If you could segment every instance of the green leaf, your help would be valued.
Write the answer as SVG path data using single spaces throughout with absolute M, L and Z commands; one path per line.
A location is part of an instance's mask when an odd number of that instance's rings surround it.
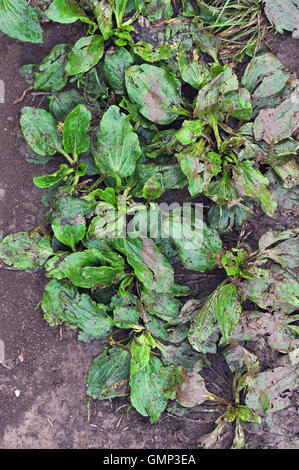
M 49 19 L 55 22 L 66 24 L 69 24 L 79 20 L 86 23 L 92 23 L 84 11 L 78 4 L 77 0 L 54 0 L 47 11 L 47 15 Z
M 101 173 L 109 172 L 111 174 L 122 178 L 130 175 L 134 172 L 137 160 L 140 158 L 141 154 L 138 137 L 129 121 L 128 116 L 120 112 L 118 107 L 113 105 L 103 115 L 100 126 L 101 132 L 98 137 L 97 151 L 94 154 L 95 161 Z
M 102 35 L 105 41 L 113 34 L 114 29 L 113 28 L 113 24 L 112 17 L 113 13 L 112 2 L 109 0 L 101 0 L 94 3 L 94 8 L 93 12 L 99 26 Z
M 164 394 L 159 384 L 155 379 L 155 374 L 159 374 L 163 368 L 162 362 L 157 358 L 152 355 L 149 362 L 146 367 L 130 376 L 130 383 L 131 391 L 130 395 L 131 403 L 142 416 L 150 416 L 151 423 L 154 423 L 161 415 L 167 405 L 168 399 Z
M 167 44 L 162 44 L 154 47 L 154 46 L 144 41 L 140 41 L 133 45 L 134 53 L 140 56 L 144 61 L 153 63 L 154 62 L 158 62 L 162 60 L 168 60 L 171 56 L 171 46 Z
M 125 11 L 127 2 L 129 0 L 112 0 L 113 11 L 115 15 L 116 18 L 117 28 L 121 28 Z
M 137 65 L 130 67 L 126 70 L 126 86 L 129 97 L 132 102 L 137 105 L 139 112 L 145 117 L 151 121 L 158 124 L 169 124 L 177 119 L 178 115 L 174 108 L 180 106 L 180 87 L 174 78 L 164 69 L 150 65 L 145 64 L 140 66 Z
M 283 33 L 284 30 L 292 32 L 292 36 L 297 39 L 299 38 L 298 23 L 298 4 L 297 0 L 265 0 L 265 13 L 270 22 L 274 25 L 276 29 L 279 33 Z
M 266 177 L 264 177 L 260 171 L 253 168 L 251 161 L 240 161 L 237 165 L 233 167 L 233 180 L 240 195 L 244 195 L 250 197 L 258 198 L 262 204 L 264 208 L 267 215 L 273 218 L 277 205 L 275 199 L 267 188 L 269 186 L 269 182 Z
M 118 47 L 112 50 L 108 50 L 105 55 L 104 64 L 103 70 L 106 78 L 109 84 L 113 89 L 116 94 L 124 95 L 126 93 L 125 82 L 125 72 L 128 67 L 134 63 L 132 56 L 128 50 L 123 47 Z
M 63 122 L 67 116 L 74 108 L 80 104 L 85 104 L 84 97 L 80 95 L 80 94 L 74 87 L 69 90 L 63 91 L 59 93 L 53 93 L 49 98 L 49 109 L 51 113 L 55 118 L 59 122 Z
M 251 120 L 252 113 L 252 109 L 250 93 L 244 88 L 241 88 L 237 91 L 233 91 L 225 94 L 220 100 L 220 109 L 224 112 L 233 117 L 240 120 L 247 121 Z
M 51 224 L 53 232 L 56 238 L 65 245 L 69 246 L 75 252 L 76 245 L 84 238 L 86 230 L 86 223 L 84 217 L 78 217 L 74 220 L 70 220 L 55 218 Z
M 131 294 L 127 294 L 124 296 L 119 293 L 112 297 L 111 301 L 110 306 L 113 310 L 113 315 L 114 321 L 116 326 L 120 328 L 134 328 L 134 326 L 138 325 L 140 314 L 136 305 L 140 299 Z
M 151 348 L 146 339 L 145 333 L 138 336 L 134 336 L 131 345 L 131 362 L 130 371 L 131 375 L 136 373 L 144 369 L 148 366 L 150 360 L 151 352 Z
M 5 237 L 0 243 L 0 259 L 4 261 L 7 265 L 12 265 L 14 268 L 27 271 L 33 269 L 41 267 L 45 264 L 49 257 L 53 255 L 50 239 L 46 237 L 42 237 L 37 234 L 33 234 L 31 235 L 26 232 L 21 232 Z
M 98 35 L 93 35 L 80 38 L 75 44 L 72 50 L 68 56 L 68 62 L 65 68 L 66 74 L 69 76 L 76 75 L 80 73 L 85 73 L 97 64 L 103 55 L 104 51 L 104 40 L 102 36 Z
M 224 285 L 219 289 L 217 293 L 216 308 L 216 313 L 219 325 L 221 329 L 222 334 L 224 341 L 228 342 L 231 335 L 235 329 L 239 319 L 242 309 L 241 305 L 238 299 L 238 294 L 237 289 L 235 285 L 231 283 Z
M 22 110 L 22 115 L 20 120 L 24 136 L 27 142 L 36 153 L 43 156 L 54 155 L 62 145 L 61 139 L 57 127 L 57 122 L 51 114 L 42 109 L 37 109 L 30 107 L 24 107 Z
M 45 318 L 52 327 L 64 323 L 72 329 L 79 329 L 84 333 L 92 337 L 96 337 L 98 340 L 107 337 L 111 331 L 113 323 L 112 319 L 106 315 L 107 308 L 105 305 L 96 303 L 86 294 L 79 294 L 77 288 L 61 281 L 52 280 L 46 286 L 41 306 L 44 313 Z
M 71 255 L 55 258 L 46 264 L 47 277 L 53 277 L 59 280 L 67 278 L 76 286 L 86 288 L 91 288 L 98 286 L 105 287 L 115 282 L 120 282 L 120 281 L 124 275 L 124 263 L 122 257 L 113 252 L 101 252 L 91 249 L 80 252 L 72 253 Z
M 59 44 L 54 47 L 49 54 L 43 60 L 37 71 L 34 75 L 34 89 L 38 90 L 55 92 L 61 90 L 65 86 L 67 82 L 67 78 L 65 74 L 65 68 L 68 58 L 68 54 L 72 47 L 70 44 Z
M 176 318 L 180 316 L 181 304 L 179 300 L 174 298 L 173 296 L 162 293 L 156 293 L 151 291 L 147 292 L 143 291 L 142 294 L 141 299 L 145 306 L 147 312 L 152 315 L 156 315 L 170 324 L 175 323 Z
M 212 79 L 211 74 L 207 65 L 199 61 L 198 57 L 194 57 L 194 61 L 190 62 L 187 52 L 183 51 L 178 54 L 178 63 L 180 70 L 181 76 L 184 81 L 189 84 L 194 88 L 199 90 L 200 88 Z
M 70 153 L 77 156 L 85 152 L 87 152 L 90 146 L 90 138 L 87 134 L 90 125 L 91 119 L 91 113 L 87 109 L 85 105 L 80 104 L 68 115 L 64 122 L 63 139 L 63 145 L 66 152 Z
M 63 164 L 61 166 L 60 164 L 60 169 L 55 172 L 51 174 L 46 174 L 48 175 L 33 178 L 34 183 L 37 187 L 42 188 L 47 188 L 54 185 L 60 181 L 67 176 L 73 173 L 74 169 L 70 168 L 67 165 Z
M 87 383 L 86 394 L 95 399 L 105 400 L 119 396 L 123 396 L 128 394 L 128 388 L 130 365 L 130 354 L 126 350 L 115 348 L 111 348 L 108 353 L 106 348 L 92 363 L 90 367 L 87 379 Z
M 9 36 L 24 42 L 43 43 L 43 32 L 40 25 L 36 11 L 29 6 L 26 0 L 0 0 L 0 29 Z

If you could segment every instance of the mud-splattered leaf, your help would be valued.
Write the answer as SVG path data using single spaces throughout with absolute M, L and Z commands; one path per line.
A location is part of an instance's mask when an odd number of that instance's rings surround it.
M 152 315 L 156 315 L 167 322 L 170 323 L 178 317 L 180 313 L 181 304 L 179 300 L 167 294 L 151 292 L 151 291 L 147 292 L 143 291 L 141 298 L 145 306 L 146 311 Z
M 85 105 L 80 104 L 68 115 L 64 122 L 63 139 L 63 145 L 66 152 L 70 153 L 76 156 L 80 155 L 82 153 L 87 152 L 90 146 L 90 138 L 87 134 L 90 125 L 91 117 L 91 113 L 87 109 Z
M 109 84 L 113 89 L 116 94 L 124 95 L 126 93 L 125 82 L 125 73 L 126 69 L 132 65 L 134 61 L 132 55 L 125 47 L 119 47 L 114 50 L 108 50 L 105 55 L 104 64 L 103 70 L 106 78 Z
M 61 139 L 57 127 L 57 123 L 53 116 L 48 112 L 42 109 L 37 109 L 30 107 L 24 107 L 22 110 L 22 115 L 20 120 L 24 136 L 27 142 L 36 153 L 43 156 L 54 155 L 62 145 Z
M 298 377 L 291 365 L 285 365 L 266 370 L 257 375 L 248 385 L 248 389 L 245 401 L 246 405 L 256 413 L 259 415 L 263 415 L 267 410 L 271 410 L 272 413 L 286 408 L 290 403 L 290 399 L 291 391 L 299 386 Z
M 33 269 L 38 268 L 44 265 L 50 256 L 54 255 L 51 245 L 50 239 L 46 237 L 42 237 L 37 234 L 30 235 L 28 232 L 20 232 L 19 233 L 13 234 L 6 237 L 0 242 L 0 259 L 10 266 L 11 264 L 14 268 L 27 271 Z
M 162 293 L 172 293 L 174 288 L 174 272 L 172 267 L 165 257 L 160 252 L 160 251 L 151 239 L 145 238 L 127 238 L 113 240 L 113 246 L 127 257 L 128 263 L 132 266 L 137 277 L 144 285 L 146 289 Z
M 225 113 L 237 119 L 245 121 L 250 121 L 252 114 L 252 109 L 250 93 L 244 88 L 240 88 L 239 90 L 226 93 L 219 101 L 220 109 Z
M 107 307 L 102 304 L 98 304 L 91 299 L 87 294 L 79 294 L 77 288 L 61 281 L 52 280 L 46 286 L 41 306 L 44 313 L 45 318 L 51 326 L 59 325 L 64 323 L 72 329 L 79 329 L 84 333 L 90 336 L 99 339 L 105 338 L 111 331 L 113 323 L 112 319 L 107 314 Z
M 69 24 L 79 20 L 86 23 L 91 23 L 91 21 L 80 6 L 76 0 L 54 0 L 47 11 L 47 15 L 49 19 L 55 22 L 65 24 Z
M 180 87 L 172 75 L 162 68 L 146 64 L 139 66 L 132 66 L 126 70 L 126 86 L 129 97 L 132 102 L 137 105 L 139 112 L 145 117 L 151 121 L 158 124 L 169 124 L 179 117 L 173 106 L 180 106 Z
M 299 127 L 299 101 L 291 96 L 291 97 L 282 102 L 277 108 L 262 109 L 254 122 L 254 135 L 256 140 L 259 141 L 263 140 L 269 144 L 277 143 L 291 136 Z
M 253 100 L 264 99 L 282 92 L 286 84 L 289 79 L 289 75 L 285 71 L 283 64 L 271 53 L 264 53 L 253 58 L 247 67 L 242 78 L 242 85 L 246 87 L 253 96 Z
M 130 368 L 130 353 L 125 350 L 116 348 L 112 348 L 108 352 L 107 348 L 93 361 L 90 367 L 87 380 L 86 394 L 95 399 L 105 400 L 119 396 L 123 396 L 128 394 L 128 388 Z
M 114 321 L 116 326 L 120 328 L 134 328 L 138 323 L 140 315 L 137 306 L 139 299 L 132 294 L 127 294 L 124 296 L 119 293 L 112 297 L 111 301 L 110 306 L 113 310 L 113 315 Z
M 113 33 L 113 24 L 112 17 L 113 13 L 112 2 L 109 0 L 101 0 L 94 3 L 93 10 L 94 16 L 95 16 L 104 40 L 107 40 Z
M 298 25 L 299 19 L 298 0 L 264 0 L 265 6 L 265 13 L 270 22 L 274 25 L 277 31 L 282 34 L 284 30 L 289 31 L 293 33 L 293 38 L 299 38 L 299 30 Z
M 204 85 L 212 79 L 211 74 L 207 65 L 200 61 L 195 59 L 191 62 L 189 59 L 187 52 L 183 51 L 178 54 L 178 63 L 182 79 L 196 89 L 200 89 Z
M 137 160 L 141 157 L 141 151 L 137 134 L 135 133 L 127 115 L 121 113 L 118 107 L 113 105 L 104 114 L 101 121 L 101 132 L 98 137 L 97 150 L 94 154 L 95 161 L 101 173 L 108 172 L 119 177 L 126 177 L 130 175 L 134 172 Z
M 65 86 L 67 82 L 67 78 L 65 74 L 65 68 L 68 58 L 68 54 L 71 50 L 72 46 L 69 44 L 59 44 L 52 49 L 49 55 L 44 58 L 37 71 L 34 75 L 34 89 L 38 90 L 55 92 L 61 90 Z
M 171 212 L 171 216 L 163 221 L 163 229 L 165 234 L 169 234 L 177 250 L 182 264 L 192 270 L 203 272 L 207 270 L 212 269 L 217 266 L 217 253 L 221 252 L 222 243 L 216 231 L 209 228 L 202 219 L 200 213 L 195 213 L 196 222 L 196 226 L 192 226 L 192 213 L 191 208 L 184 208 L 184 212 L 179 208 Z
M 223 285 L 218 291 L 216 309 L 216 313 L 219 325 L 221 329 L 222 334 L 224 341 L 228 342 L 230 337 L 234 330 L 238 322 L 242 309 L 241 305 L 238 299 L 238 295 L 236 286 L 230 282 L 229 284 Z
M 0 0 L 0 28 L 4 33 L 13 38 L 24 42 L 41 43 L 43 42 L 43 32 L 40 25 L 36 11 L 29 6 L 26 0 Z
M 76 43 L 71 51 L 68 56 L 68 61 L 65 68 L 66 72 L 68 76 L 76 75 L 80 73 L 85 73 L 97 64 L 101 58 L 104 52 L 104 40 L 102 36 L 98 35 L 93 35 L 80 38 Z
M 193 407 L 201 404 L 210 399 L 211 395 L 206 388 L 204 380 L 199 374 L 194 371 L 186 371 L 184 379 L 178 388 L 176 394 L 176 399 L 182 406 L 187 407 Z
M 171 5 L 171 0 L 146 0 L 142 10 L 141 14 L 147 18 L 150 22 L 158 20 L 165 20 L 170 19 L 173 14 L 172 3 Z
M 233 180 L 240 195 L 242 195 L 259 199 L 263 206 L 267 215 L 273 217 L 277 206 L 275 199 L 267 188 L 269 186 L 269 182 L 265 176 L 258 170 L 254 169 L 250 161 L 240 161 L 233 169 Z
M 256 303 L 260 307 L 266 310 L 271 309 L 286 313 L 290 313 L 299 308 L 299 284 L 293 274 L 284 270 L 277 265 L 272 265 L 270 271 L 270 276 L 266 278 L 245 280 L 242 284 L 242 291 L 245 297 Z
M 162 389 L 155 379 L 155 375 L 160 373 L 163 368 L 164 368 L 162 362 L 156 357 L 151 355 L 148 365 L 137 373 L 131 374 L 130 379 L 131 394 L 130 395 L 131 403 L 142 416 L 150 416 L 151 423 L 154 423 L 161 415 L 167 405 L 168 399 L 164 394 Z

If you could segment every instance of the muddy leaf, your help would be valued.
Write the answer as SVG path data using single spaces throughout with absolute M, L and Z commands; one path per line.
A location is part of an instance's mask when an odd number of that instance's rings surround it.
M 60 281 L 52 280 L 46 286 L 41 306 L 44 313 L 44 317 L 51 326 L 58 325 L 64 323 L 72 329 L 79 329 L 84 333 L 90 336 L 99 339 L 105 338 L 111 331 L 113 323 L 112 319 L 107 314 L 107 306 L 95 303 L 87 294 L 79 294 L 75 287 Z
M 281 366 L 266 370 L 257 375 L 248 385 L 248 389 L 245 401 L 246 405 L 256 413 L 259 415 L 263 415 L 268 409 L 273 413 L 289 406 L 291 391 L 295 389 L 299 384 L 297 375 L 291 365 L 288 366 Z
M 160 251 L 151 239 L 145 238 L 131 238 L 123 239 L 113 240 L 113 246 L 127 257 L 127 261 L 133 268 L 138 279 L 144 284 L 145 288 L 154 292 L 165 293 L 172 293 L 174 288 L 174 272 L 172 267 L 165 257 L 160 252 Z
M 60 181 L 67 176 L 73 173 L 73 169 L 64 164 L 62 164 L 61 166 L 60 164 L 60 169 L 55 172 L 51 174 L 48 174 L 44 176 L 36 177 L 33 180 L 35 185 L 40 188 L 47 188 L 54 185 Z
M 294 276 L 277 265 L 272 265 L 270 271 L 270 276 L 266 278 L 245 280 L 242 284 L 242 294 L 265 310 L 271 309 L 286 313 L 290 313 L 299 308 L 299 284 Z
M 218 52 L 221 45 L 221 41 L 217 37 L 213 35 L 208 33 L 200 28 L 200 23 L 195 17 L 191 23 L 190 27 L 190 31 L 193 37 L 193 39 L 197 47 L 199 47 L 201 51 L 210 55 L 214 59 L 215 63 L 218 63 Z
M 240 120 L 247 121 L 251 120 L 252 113 L 252 109 L 250 93 L 244 88 L 240 88 L 239 90 L 226 93 L 219 101 L 220 109 L 224 112 L 233 117 Z
M 165 345 L 157 341 L 157 347 L 160 351 L 163 364 L 166 366 L 172 365 L 181 366 L 188 370 L 192 370 L 195 363 L 200 359 L 200 355 L 193 350 L 190 345 L 186 343 L 182 343 L 181 345 Z
M 127 115 L 120 113 L 120 109 L 116 106 L 111 106 L 104 114 L 101 121 L 101 132 L 98 137 L 97 150 L 94 154 L 95 161 L 101 173 L 109 172 L 119 177 L 126 177 L 130 175 L 134 172 L 137 160 L 141 157 L 141 151 L 137 134 L 135 133 Z
M 186 373 L 183 381 L 180 385 L 177 390 L 176 397 L 177 401 L 184 407 L 193 407 L 201 404 L 210 399 L 211 395 L 206 388 L 204 380 L 199 374 L 193 371 L 186 371 Z
M 244 195 L 249 197 L 258 198 L 262 204 L 264 208 L 267 215 L 273 217 L 277 206 L 275 199 L 267 188 L 269 186 L 269 182 L 266 177 L 264 177 L 260 171 L 253 168 L 251 161 L 240 161 L 233 169 L 233 180 L 240 195 Z
M 219 325 L 221 329 L 222 334 L 224 341 L 228 342 L 230 337 L 234 330 L 238 322 L 242 309 L 241 305 L 238 299 L 238 295 L 236 286 L 231 283 L 224 285 L 219 289 L 217 297 L 216 309 L 216 313 Z
M 151 200 L 155 199 L 165 192 L 168 189 L 179 189 L 184 188 L 187 184 L 187 180 L 181 169 L 179 164 L 153 164 L 150 163 L 146 164 L 137 164 L 136 171 L 132 176 L 132 180 L 128 183 L 134 186 L 132 193 L 135 197 L 145 197 Z
M 298 246 L 299 246 L 298 237 L 299 229 L 290 229 L 281 232 L 273 231 L 266 232 L 261 238 L 259 242 L 259 249 L 263 251 L 266 256 L 282 266 L 283 268 L 287 268 L 291 269 L 299 267 L 299 263 Z M 273 248 L 270 247 L 278 242 L 280 242 Z
M 37 72 L 35 72 L 34 77 L 34 89 L 38 90 L 55 92 L 61 90 L 65 86 L 67 82 L 67 78 L 65 74 L 65 68 L 68 58 L 68 54 L 72 47 L 70 44 L 61 44 L 56 46 L 51 50 L 50 54 L 45 57 L 39 67 Z
M 256 140 L 259 141 L 263 140 L 269 144 L 277 143 L 289 137 L 298 129 L 299 115 L 299 101 L 295 98 L 291 97 L 283 101 L 277 108 L 262 109 L 254 122 L 254 135 Z
M 211 335 L 217 332 L 219 328 L 219 325 L 217 317 L 217 306 L 219 299 L 219 295 L 221 292 L 221 284 L 208 298 L 202 307 L 198 311 L 189 331 L 188 336 L 189 341 L 192 346 L 195 350 L 199 352 L 206 353 L 206 344 Z M 216 353 L 216 347 L 215 350 Z
M 104 40 L 107 40 L 113 33 L 113 24 L 112 17 L 113 13 L 112 2 L 109 0 L 101 0 L 94 3 L 93 10 L 95 16 Z
M 114 321 L 117 327 L 122 328 L 134 328 L 138 323 L 140 315 L 137 306 L 139 299 L 132 294 L 127 294 L 124 296 L 119 293 L 112 297 L 111 301 L 110 306 L 113 310 L 113 315 Z
M 46 237 L 42 237 L 37 234 L 30 235 L 28 232 L 21 232 L 5 237 L 0 243 L 0 259 L 8 265 L 13 266 L 14 268 L 27 271 L 32 269 L 39 268 L 45 264 L 49 257 L 53 255 L 50 239 Z
M 229 233 L 233 228 L 236 230 L 241 230 L 242 225 L 244 221 L 250 218 L 251 214 L 250 212 L 237 205 L 229 209 L 224 206 L 221 206 L 214 204 L 210 209 L 208 213 L 208 221 L 211 228 L 218 231 L 220 234 Z M 250 203 L 250 208 L 252 205 Z
M 102 36 L 98 35 L 93 35 L 80 38 L 75 44 L 71 51 L 68 55 L 68 61 L 65 68 L 66 74 L 69 76 L 76 75 L 80 73 L 85 73 L 97 64 L 101 58 L 104 52 L 104 40 Z
M 161 373 L 161 369 L 164 369 L 162 362 L 156 357 L 151 355 L 149 363 L 146 367 L 130 376 L 130 383 L 131 391 L 130 395 L 131 403 L 142 416 L 150 416 L 151 423 L 155 422 L 161 415 L 167 405 L 168 399 L 164 394 L 159 382 L 157 383 L 155 375 Z
M 90 125 L 91 117 L 91 113 L 87 109 L 85 105 L 80 104 L 74 108 L 72 112 L 68 115 L 64 122 L 63 139 L 63 145 L 66 152 L 70 153 L 77 157 L 79 155 L 85 152 L 87 152 L 90 146 L 90 138 L 87 134 Z
M 47 214 L 47 222 L 50 223 L 57 217 L 58 218 L 69 220 L 75 219 L 75 218 L 80 216 L 84 216 L 88 214 L 92 211 L 93 207 L 93 203 L 84 200 L 69 196 L 66 196 L 59 199 L 53 203 L 50 210 Z
M 76 0 L 54 0 L 47 11 L 47 15 L 49 19 L 53 21 L 58 23 L 69 24 L 79 20 L 86 23 L 92 23 L 84 11 L 83 8 L 81 8 Z
M 123 396 L 128 394 L 128 388 L 130 368 L 130 354 L 126 350 L 115 348 L 108 350 L 106 349 L 93 361 L 88 372 L 86 388 L 86 394 L 95 399 L 105 400 L 119 396 Z
M 130 100 L 137 106 L 140 113 L 145 117 L 151 121 L 158 124 L 169 124 L 179 117 L 177 113 L 173 108 L 180 105 L 180 87 L 173 77 L 165 69 L 145 64 L 133 66 L 126 70 L 126 87 Z
M 62 145 L 61 139 L 57 127 L 57 123 L 53 116 L 48 112 L 42 109 L 37 109 L 30 107 L 23 107 L 21 118 L 20 120 L 24 136 L 27 142 L 36 153 L 43 156 L 54 155 Z
M 254 367 L 257 365 L 258 367 L 258 361 L 257 356 L 249 352 L 245 347 L 240 344 L 231 344 L 223 349 L 223 354 L 230 370 L 234 373 L 241 370 L 245 367 L 250 367 L 250 365 Z
M 223 449 L 223 443 L 227 435 L 230 435 L 231 431 L 230 425 L 225 419 L 224 414 L 216 420 L 216 428 L 210 433 L 206 434 L 199 439 L 198 442 L 200 448 L 215 449 Z
M 49 109 L 51 113 L 55 118 L 59 122 L 63 122 L 67 116 L 74 108 L 80 104 L 85 104 L 84 98 L 80 94 L 75 88 L 71 88 L 70 90 L 62 91 L 58 93 L 53 93 L 49 98 Z
M 84 238 L 86 230 L 86 225 L 84 217 L 79 217 L 73 220 L 69 220 L 61 219 L 57 218 L 53 220 L 51 226 L 53 231 L 56 238 L 65 245 L 70 247 L 75 252 L 76 245 Z
M 158 20 L 165 20 L 170 19 L 173 14 L 172 3 L 171 5 L 171 0 L 146 0 L 141 12 L 141 14 L 147 18 L 150 22 Z
M 169 323 L 170 323 L 178 317 L 180 316 L 181 302 L 177 299 L 169 295 L 161 293 L 157 293 L 149 291 L 147 292 L 143 291 L 141 298 L 143 302 L 148 313 L 155 315 L 159 317 Z
M 201 218 L 200 214 L 195 213 L 196 221 L 196 226 L 192 226 L 192 212 L 187 207 L 183 212 L 181 207 L 171 212 L 170 216 L 162 221 L 164 233 L 169 235 L 173 242 L 178 252 L 182 264 L 192 270 L 203 272 L 209 269 L 213 269 L 217 264 L 217 253 L 221 251 L 222 245 L 221 239 L 215 231 L 209 228 Z
M 253 58 L 247 67 L 242 78 L 242 83 L 252 94 L 254 100 L 263 99 L 282 92 L 289 78 L 289 74 L 287 74 L 283 65 L 272 53 L 264 53 Z
M 43 42 L 43 32 L 40 25 L 36 11 L 29 6 L 26 0 L 0 0 L 0 29 L 9 36 L 24 42 L 41 43 Z
M 114 50 L 108 50 L 105 55 L 104 64 L 103 70 L 106 78 L 109 84 L 113 89 L 116 94 L 124 95 L 126 93 L 125 82 L 125 72 L 127 68 L 131 66 L 134 62 L 131 54 L 125 47 L 119 47 Z
M 299 38 L 299 32 L 298 27 L 299 17 L 298 0 L 264 0 L 265 6 L 265 13 L 270 22 L 272 23 L 278 32 L 282 34 L 284 30 L 292 32 L 293 38 Z

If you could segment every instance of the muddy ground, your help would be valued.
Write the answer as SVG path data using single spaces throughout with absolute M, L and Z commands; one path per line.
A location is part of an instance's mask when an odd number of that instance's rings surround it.
M 214 428 L 213 421 L 221 412 L 199 413 L 180 418 L 164 414 L 158 422 L 152 425 L 132 408 L 128 413 L 125 407 L 117 409 L 127 401 L 95 401 L 90 403 L 90 419 L 88 423 L 87 400 L 85 394 L 85 382 L 87 370 L 93 358 L 101 352 L 104 343 L 94 341 L 90 345 L 78 342 L 75 333 L 66 329 L 50 328 L 44 320 L 40 309 L 36 307 L 41 300 L 45 281 L 43 274 L 31 274 L 9 270 L 2 266 L 0 270 L 0 337 L 5 343 L 6 363 L 0 365 L 0 449 L 17 448 L 25 449 L 40 448 L 80 448 L 125 449 L 146 448 L 179 449 L 196 448 L 199 437 Z M 37 106 L 41 99 L 40 95 L 33 100 L 29 92 L 22 103 L 14 105 L 14 100 L 22 95 L 23 91 L 28 87 L 20 71 L 22 64 L 39 63 L 55 44 L 66 42 L 74 43 L 81 34 L 76 25 L 59 26 L 48 23 L 45 27 L 45 42 L 43 46 L 19 43 L 0 33 L 0 79 L 4 81 L 6 89 L 5 104 L 0 104 L 0 238 L 14 232 L 31 230 L 44 223 L 45 208 L 41 204 L 42 191 L 33 185 L 32 178 L 57 169 L 57 162 L 51 162 L 42 168 L 26 162 L 23 155 L 23 141 L 20 137 L 19 118 L 21 107 L 25 105 Z M 272 46 L 278 58 L 294 73 L 298 64 L 298 44 L 287 35 L 273 41 Z M 231 375 L 226 366 L 215 357 L 215 376 L 207 379 L 218 394 L 230 393 Z M 194 295 L 205 296 L 220 281 L 212 277 L 208 283 L 192 282 Z M 231 446 L 232 433 L 227 437 L 224 447 Z M 258 227 L 263 226 L 263 222 L 259 220 Z

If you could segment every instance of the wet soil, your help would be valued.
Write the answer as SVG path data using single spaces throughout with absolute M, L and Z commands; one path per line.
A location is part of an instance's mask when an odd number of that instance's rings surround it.
M 5 364 L 0 364 L 0 448 L 6 449 L 59 448 L 146 449 L 196 448 L 199 437 L 214 429 L 214 421 L 222 410 L 206 413 L 201 410 L 195 410 L 186 417 L 175 417 L 165 414 L 153 426 L 133 409 L 118 408 L 125 404 L 126 400 L 90 402 L 90 420 L 85 392 L 86 373 L 93 358 L 101 352 L 104 343 L 94 341 L 89 344 L 78 342 L 76 333 L 65 328 L 50 328 L 43 318 L 39 306 L 46 281 L 42 273 L 32 274 L 14 271 L 0 265 L 0 339 L 5 343 Z M 33 100 L 29 92 L 21 103 L 14 105 L 14 100 L 22 96 L 23 91 L 28 87 L 20 71 L 22 64 L 39 63 L 54 45 L 67 42 L 74 43 L 81 35 L 77 25 L 60 26 L 45 24 L 45 45 L 22 44 L 0 33 L 0 78 L 5 84 L 5 104 L 0 104 L 0 238 L 14 232 L 33 230 L 36 226 L 44 224 L 45 209 L 41 203 L 42 192 L 33 184 L 32 178 L 57 169 L 57 162 L 52 161 L 42 168 L 26 162 L 22 153 L 22 141 L 19 137 L 19 116 L 22 105 L 44 106 L 46 99 L 40 95 Z M 213 393 L 230 393 L 232 376 L 219 356 L 213 356 L 213 375 L 205 378 Z M 288 35 L 271 45 L 274 50 L 277 46 L 278 58 L 294 71 L 298 60 L 298 47 Z M 222 280 L 222 272 L 216 272 L 205 278 L 205 282 L 199 279 L 190 283 L 194 296 L 203 297 L 210 293 Z M 190 281 L 189 272 L 177 271 L 177 282 Z M 232 429 L 224 442 L 224 447 L 230 447 L 232 440 Z M 266 229 L 261 219 L 253 219 L 250 223 Z

